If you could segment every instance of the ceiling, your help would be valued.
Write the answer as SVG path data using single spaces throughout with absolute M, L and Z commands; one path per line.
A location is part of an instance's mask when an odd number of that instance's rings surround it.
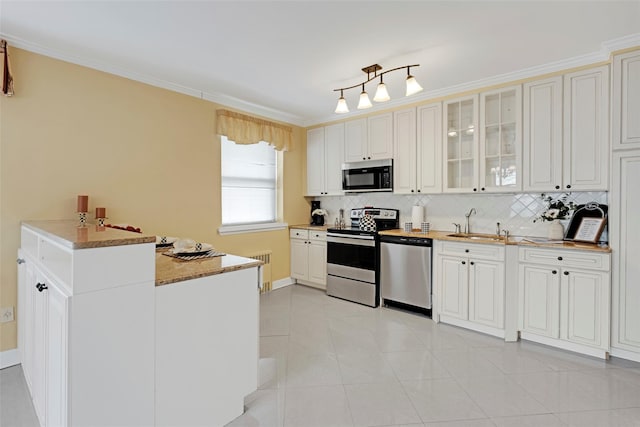
M 411 70 L 426 91 L 409 98 L 404 97 L 404 70 L 385 75 L 392 101 L 374 106 L 369 112 L 452 92 L 458 89 L 511 77 L 533 75 L 556 65 L 559 69 L 608 58 L 605 42 L 640 34 L 640 1 L 430 1 L 149 1 L 23 1 L 0 0 L 0 36 L 8 40 L 10 45 L 190 94 L 275 119 L 305 126 L 343 118 L 333 113 L 338 96 L 332 89 L 356 84 L 366 80 L 361 68 L 376 63 L 387 69 L 410 64 L 422 65 Z M 352 114 L 357 114 L 356 106 L 360 89 L 353 89 L 344 93 Z M 366 89 L 372 98 L 376 82 L 370 82 Z

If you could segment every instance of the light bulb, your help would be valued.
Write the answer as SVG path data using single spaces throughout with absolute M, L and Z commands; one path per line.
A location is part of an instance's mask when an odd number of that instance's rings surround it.
M 409 96 L 417 93 L 423 90 L 423 89 L 419 84 L 415 78 L 409 74 L 406 80 L 406 96 Z
M 382 81 L 377 87 L 377 89 L 374 97 L 374 101 L 379 102 L 384 102 L 390 100 L 390 97 L 386 88 L 386 86 Z
M 358 104 L 357 108 L 360 109 L 364 109 L 371 108 L 372 104 L 368 96 L 367 92 L 363 90 L 360 95 L 359 103 Z
M 348 113 L 349 111 L 345 98 L 342 96 L 340 96 L 335 111 L 335 113 L 339 114 Z

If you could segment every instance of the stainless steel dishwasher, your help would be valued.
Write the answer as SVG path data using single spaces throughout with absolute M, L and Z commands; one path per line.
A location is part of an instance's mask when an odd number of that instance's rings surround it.
M 432 303 L 432 287 L 431 283 L 432 269 L 432 239 L 426 238 L 380 235 L 380 275 L 381 297 L 384 304 L 396 302 L 414 308 L 431 311 Z

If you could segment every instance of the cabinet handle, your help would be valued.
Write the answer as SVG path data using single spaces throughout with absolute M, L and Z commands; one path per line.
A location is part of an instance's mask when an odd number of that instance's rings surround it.
M 16 264 L 21 264 L 25 263 L 25 260 L 20 258 L 18 258 L 16 262 L 18 263 Z
M 566 185 L 566 188 L 569 189 L 571 188 L 571 185 Z
M 569 274 L 569 271 L 564 271 L 563 275 L 564 274 L 566 276 L 570 275 Z
M 564 259 L 562 258 L 564 257 L 561 256 L 557 257 L 558 262 L 559 261 L 562 261 Z
M 37 283 L 36 287 L 39 292 L 43 292 L 41 291 L 48 289 L 47 285 L 44 283 Z
M 556 189 L 560 189 L 560 186 L 556 185 L 555 188 Z
M 461 262 L 463 263 L 461 264 L 466 265 L 466 262 L 464 261 Z
M 557 270 L 553 270 L 552 273 L 552 274 L 556 275 L 554 274 L 557 274 Z

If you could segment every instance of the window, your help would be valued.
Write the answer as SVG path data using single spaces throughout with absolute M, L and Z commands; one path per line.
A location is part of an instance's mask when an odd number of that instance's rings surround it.
M 221 142 L 222 223 L 221 234 L 228 232 L 244 232 L 258 229 L 271 228 L 270 224 L 282 226 L 276 223 L 278 210 L 278 152 L 271 146 L 264 142 L 253 144 L 236 144 L 222 135 Z

